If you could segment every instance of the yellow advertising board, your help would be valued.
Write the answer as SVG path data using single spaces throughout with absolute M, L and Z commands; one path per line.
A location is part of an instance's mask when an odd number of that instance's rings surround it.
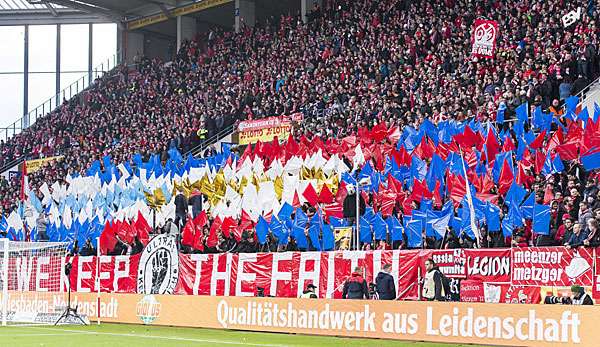
M 233 2 L 233 0 L 204 0 L 199 2 L 192 4 L 176 8 L 170 10 L 171 14 L 175 17 L 185 15 L 218 6 L 228 3 Z M 163 12 L 155 15 L 145 17 L 131 21 L 127 23 L 127 29 L 130 30 L 138 29 L 150 25 L 165 21 L 169 19 Z
M 291 132 L 292 124 L 289 118 L 285 117 L 271 117 L 267 118 L 240 122 L 238 126 L 239 145 L 253 144 L 259 141 L 264 142 L 270 142 L 276 137 L 279 139 L 287 139 Z
M 35 172 L 42 168 L 46 163 L 61 159 L 64 157 L 62 156 L 53 156 L 55 157 L 41 158 L 43 159 L 30 160 L 26 161 L 27 169 L 27 174 L 30 174 Z
M 550 346 L 565 345 L 597 346 L 600 339 L 600 330 L 595 328 L 600 312 L 592 306 L 533 305 L 471 303 L 358 300 L 301 299 L 167 295 L 115 294 L 102 293 L 99 302 L 101 321 L 108 322 L 161 325 L 292 333 L 442 342 L 515 346 Z M 12 293 L 10 301 L 18 301 L 20 305 L 49 307 L 53 304 L 40 301 L 62 302 L 66 294 L 59 294 L 59 300 L 50 295 L 38 296 L 33 293 Z M 95 321 L 98 311 L 98 302 L 95 293 L 73 293 L 73 304 L 78 305 L 81 313 L 88 315 L 91 321 Z

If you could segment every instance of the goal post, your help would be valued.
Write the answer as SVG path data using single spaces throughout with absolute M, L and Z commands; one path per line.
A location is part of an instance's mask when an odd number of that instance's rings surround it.
M 25 324 L 52 324 L 61 313 L 66 298 L 65 285 L 69 285 L 63 274 L 68 247 L 68 243 L 60 242 L 23 242 L 11 241 L 5 238 L 0 240 L 0 275 L 1 315 L 2 325 Z

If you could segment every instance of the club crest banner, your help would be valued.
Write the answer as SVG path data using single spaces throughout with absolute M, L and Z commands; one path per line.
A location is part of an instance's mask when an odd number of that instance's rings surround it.
M 479 19 L 476 19 L 473 26 L 472 40 L 472 55 L 479 58 L 492 58 L 496 47 L 496 42 L 498 35 L 498 25 L 496 21 Z

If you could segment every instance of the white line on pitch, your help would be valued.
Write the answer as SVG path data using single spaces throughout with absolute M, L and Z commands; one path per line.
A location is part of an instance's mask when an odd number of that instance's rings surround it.
M 245 342 L 227 341 L 222 340 L 206 339 L 195 339 L 182 337 L 170 336 L 162 336 L 146 335 L 126 333 L 112 333 L 106 332 L 88 331 L 84 332 L 76 330 L 54 328 L 40 327 L 28 327 L 34 329 L 42 329 L 47 330 L 60 331 L 72 333 L 86 334 L 101 335 L 112 336 L 131 337 L 153 339 L 171 340 L 178 341 L 190 342 L 207 343 L 217 344 L 238 345 L 257 346 L 268 347 L 285 347 L 288 345 L 270 344 L 265 344 Z
M 9 338 L 16 337 L 20 337 L 41 336 L 68 336 L 80 334 L 90 334 L 87 332 L 71 332 L 67 333 L 51 333 L 43 334 L 45 333 L 19 334 L 14 334 L 4 335 L 4 336 Z

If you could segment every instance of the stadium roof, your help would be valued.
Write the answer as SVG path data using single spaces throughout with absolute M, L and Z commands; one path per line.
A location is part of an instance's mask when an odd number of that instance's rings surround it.
M 53 9 L 63 9 L 64 7 L 59 5 L 55 5 L 48 3 L 34 1 L 20 0 L 0 0 L 0 12 L 28 12 L 36 11 L 34 12 L 46 11 L 50 12 Z
M 191 4 L 199 1 L 187 0 L 0 0 L 0 25 L 45 24 L 87 22 L 112 22 L 120 24 L 127 21 L 159 13 L 172 17 L 170 11 L 177 7 Z

